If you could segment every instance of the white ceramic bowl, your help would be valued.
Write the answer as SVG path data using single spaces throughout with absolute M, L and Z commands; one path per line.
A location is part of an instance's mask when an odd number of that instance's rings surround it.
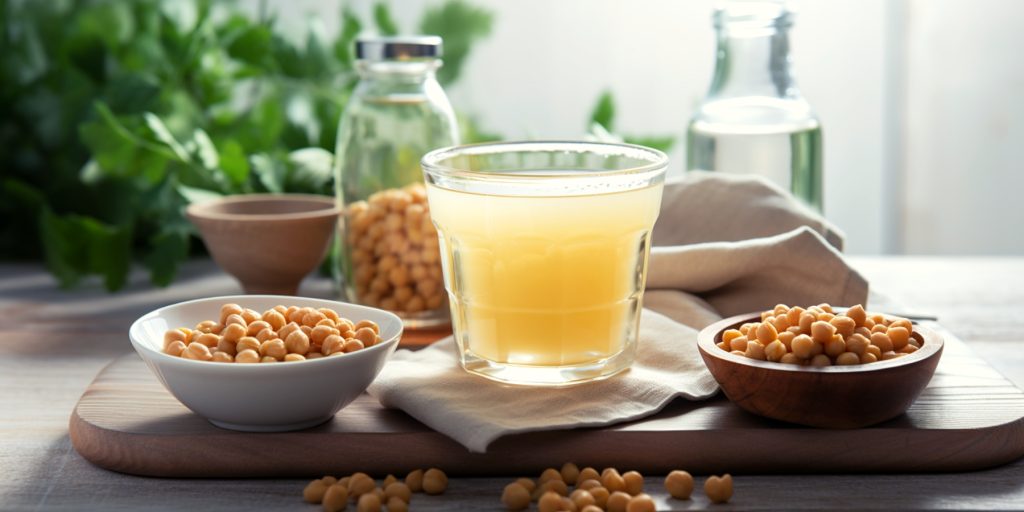
M 383 310 L 333 301 L 289 296 L 259 295 L 238 295 L 195 300 L 167 306 L 146 314 L 133 323 L 129 333 L 132 345 L 168 391 L 187 407 L 219 427 L 236 430 L 263 432 L 297 430 L 323 423 L 365 391 L 397 347 L 404 328 L 399 317 Z M 262 312 L 278 304 L 329 308 L 354 321 L 371 320 L 380 326 L 382 343 L 341 356 L 296 362 L 267 364 L 238 364 L 195 361 L 162 353 L 164 331 L 179 327 L 193 327 L 200 321 L 218 318 L 221 304 L 233 303 Z

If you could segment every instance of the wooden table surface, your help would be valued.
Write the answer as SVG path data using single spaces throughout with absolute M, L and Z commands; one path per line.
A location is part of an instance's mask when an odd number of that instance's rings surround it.
M 151 289 L 144 274 L 134 275 L 126 292 L 108 295 L 95 283 L 70 292 L 56 289 L 55 282 L 39 265 L 0 264 L 0 510 L 133 510 L 137 508 L 215 510 L 268 509 L 321 510 L 300 501 L 303 480 L 223 480 L 149 479 L 113 473 L 91 466 L 72 449 L 67 429 L 69 415 L 83 390 L 102 367 L 115 357 L 131 350 L 126 333 L 132 319 L 158 306 L 200 296 L 240 293 L 238 286 L 206 261 L 188 263 L 175 285 L 166 289 Z M 931 313 L 1019 386 L 1024 387 L 1024 258 L 852 258 L 878 291 L 902 303 L 903 312 Z M 712 509 L 858 509 L 1024 509 L 1024 459 L 999 469 L 961 474 L 862 475 L 736 475 L 734 501 Z M 448 493 L 441 497 L 415 496 L 413 510 L 500 510 L 499 495 L 507 479 L 452 479 Z M 303 295 L 330 296 L 330 284 L 323 280 L 308 279 L 302 290 Z M 692 501 L 672 503 L 681 510 L 709 508 L 700 490 Z M 650 477 L 645 485 L 658 498 L 665 497 L 659 478 Z

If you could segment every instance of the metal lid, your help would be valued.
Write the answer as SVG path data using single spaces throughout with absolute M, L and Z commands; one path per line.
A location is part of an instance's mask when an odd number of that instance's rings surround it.
M 401 36 L 357 38 L 355 47 L 357 59 L 374 61 L 419 59 L 430 58 L 439 58 L 442 54 L 442 38 L 438 36 Z

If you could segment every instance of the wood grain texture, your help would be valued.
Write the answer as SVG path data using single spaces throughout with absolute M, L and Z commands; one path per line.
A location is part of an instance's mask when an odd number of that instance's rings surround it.
M 104 470 L 82 458 L 73 448 L 68 434 L 68 419 L 85 388 L 113 358 L 131 352 L 125 332 L 132 321 L 143 313 L 170 303 L 208 296 L 240 293 L 236 280 L 219 271 L 211 261 L 196 260 L 184 264 L 174 285 L 163 289 L 152 288 L 145 271 L 134 271 L 124 292 L 108 295 L 99 280 L 88 280 L 76 291 L 60 291 L 55 280 L 38 264 L 0 264 L 0 468 L 7 469 L 0 481 L 0 510 L 114 511 L 155 510 L 321 510 L 299 500 L 304 479 L 192 479 L 142 478 Z M 894 304 L 893 311 L 933 313 L 991 366 L 979 364 L 979 375 L 992 375 L 992 367 L 1024 388 L 1024 258 L 892 257 L 852 257 L 852 263 Z M 995 469 L 963 473 L 819 474 L 812 476 L 741 474 L 736 479 L 732 503 L 712 507 L 718 510 L 1024 510 L 1024 459 Z M 502 510 L 497 499 L 508 479 L 502 478 L 451 478 L 448 493 L 438 497 L 417 495 L 413 509 L 422 512 Z M 648 475 L 645 490 L 653 495 L 659 510 L 709 509 L 708 502 L 698 490 L 692 501 L 669 500 L 657 475 Z M 302 283 L 301 295 L 334 298 L 331 281 L 311 276 Z M 687 468 L 687 460 L 666 458 L 672 465 Z M 960 394 L 963 401 L 972 400 L 971 391 Z M 246 448 L 251 451 L 265 449 L 261 443 Z M 873 293 L 871 304 L 877 306 L 881 297 Z M 812 450 L 805 451 L 809 461 L 817 456 Z M 854 452 L 861 447 L 849 444 L 845 449 Z M 700 490 L 704 475 L 695 475 Z M 929 405 L 922 397 L 915 407 Z
M 920 325 L 915 326 L 912 336 L 922 348 L 912 354 L 888 361 L 848 366 L 807 367 L 756 360 L 727 352 L 718 347 L 724 331 L 738 328 L 743 324 L 760 321 L 760 315 L 741 315 L 717 321 L 698 334 L 698 348 L 705 363 L 727 397 L 737 405 L 752 413 L 769 418 L 819 428 L 856 428 L 869 426 L 903 415 L 931 380 L 943 350 L 943 339 L 936 331 Z
M 633 468 L 645 473 L 668 473 L 676 460 L 686 460 L 690 472 L 875 472 L 976 470 L 1003 464 L 1024 456 L 1024 393 L 988 367 L 952 337 L 947 357 L 943 359 L 934 381 L 905 415 L 872 428 L 852 430 L 821 430 L 780 423 L 750 415 L 725 400 L 674 403 L 654 417 L 612 427 L 521 434 L 498 439 L 486 454 L 474 454 L 397 410 L 388 410 L 366 395 L 341 411 L 331 422 L 305 431 L 269 434 L 250 434 L 220 430 L 186 409 L 167 393 L 138 358 L 126 355 L 106 368 L 84 394 L 70 421 L 71 440 L 80 454 L 101 467 L 133 474 L 169 477 L 296 477 L 364 471 L 374 474 L 402 474 L 419 467 L 442 467 L 451 474 L 468 476 L 533 474 L 569 459 L 597 467 Z M 255 444 L 266 448 L 257 452 L 248 449 Z

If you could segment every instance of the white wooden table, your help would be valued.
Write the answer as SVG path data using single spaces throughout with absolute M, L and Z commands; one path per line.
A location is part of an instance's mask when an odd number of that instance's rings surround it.
M 131 350 L 125 333 L 133 318 L 160 305 L 196 297 L 240 292 L 237 285 L 204 260 L 188 264 L 176 284 L 168 289 L 151 289 L 144 274 L 134 275 L 127 291 L 108 296 L 97 284 L 72 291 L 57 291 L 54 280 L 38 265 L 0 264 L 0 510 L 134 510 L 139 508 L 213 510 L 272 509 L 321 510 L 302 503 L 299 497 L 305 482 L 293 480 L 182 480 L 141 478 L 108 472 L 90 465 L 75 452 L 68 439 L 67 424 L 72 407 L 95 374 L 112 359 Z M 1024 387 L 1024 258 L 853 258 L 874 288 L 903 303 L 907 311 L 931 313 L 1019 386 Z M 1023 460 L 995 470 L 958 474 L 884 475 L 736 475 L 734 502 L 714 510 L 746 509 L 860 509 L 1024 509 L 1024 464 Z M 440 497 L 415 496 L 412 510 L 501 510 L 498 497 L 507 479 L 452 479 L 447 495 Z M 301 292 L 306 295 L 329 296 L 331 287 L 325 280 L 309 279 Z M 709 507 L 701 491 L 692 502 L 672 502 L 683 510 Z M 644 487 L 663 497 L 660 478 L 651 477 Z

